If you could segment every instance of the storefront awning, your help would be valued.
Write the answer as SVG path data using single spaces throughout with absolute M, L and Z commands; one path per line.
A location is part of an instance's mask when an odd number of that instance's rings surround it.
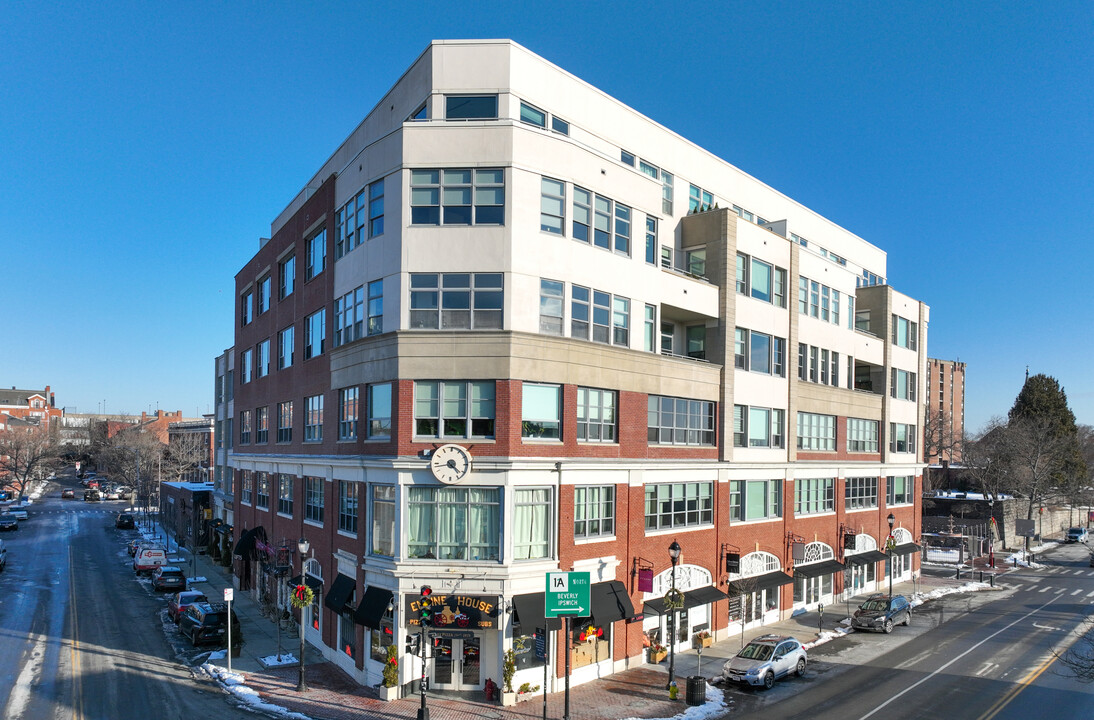
M 516 620 L 519 624 L 523 635 L 530 635 L 535 632 L 537 628 L 543 628 L 547 630 L 560 630 L 563 622 L 558 618 L 546 619 L 544 615 L 545 603 L 545 592 L 514 596 L 512 599 Z
M 330 609 L 337 613 L 343 612 L 347 603 L 354 592 L 355 588 L 355 580 L 345 575 L 339 573 L 336 577 L 324 600 L 324 605 Z
M 704 587 L 683 592 L 683 609 L 688 609 L 726 599 L 727 595 L 713 586 Z M 643 606 L 643 611 L 653 614 L 662 615 L 666 613 L 664 597 L 647 600 Z
M 891 551 L 895 555 L 906 555 L 918 552 L 920 552 L 921 548 L 920 546 L 914 543 L 908 543 L 904 544 L 898 545 Z
M 625 586 L 619 581 L 609 581 L 593 584 L 590 590 L 591 610 L 591 616 L 596 625 L 609 625 L 617 621 L 631 618 L 635 615 L 634 610 Z
M 233 554 L 239 556 L 251 559 L 257 559 L 256 542 L 266 542 L 266 535 L 263 526 L 258 526 L 254 528 L 243 532 L 233 551 Z
M 763 590 L 779 587 L 788 584 L 793 583 L 793 578 L 789 575 L 780 571 L 774 571 L 766 574 L 739 579 L 730 583 L 731 592 L 738 594 L 756 592 Z
M 878 562 L 886 560 L 887 556 L 883 553 L 876 550 L 872 550 L 845 556 L 845 563 L 848 565 L 864 565 Z
M 369 585 L 358 605 L 353 618 L 355 623 L 379 631 L 381 621 L 387 612 L 388 607 L 394 598 L 391 590 Z
M 826 560 L 799 566 L 795 566 L 794 575 L 796 577 L 810 578 L 833 574 L 844 570 L 844 565 L 834 560 Z
M 311 575 L 305 575 L 303 581 L 313 592 L 317 596 L 321 593 L 322 585 L 322 581 Z M 297 575 L 288 580 L 288 584 L 290 588 L 294 588 L 300 584 L 301 584 L 301 576 Z

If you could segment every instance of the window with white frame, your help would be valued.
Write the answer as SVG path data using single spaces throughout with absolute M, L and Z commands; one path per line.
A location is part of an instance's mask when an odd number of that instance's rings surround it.
M 305 411 L 304 442 L 321 442 L 323 438 L 322 425 L 323 427 L 323 413 L 324 399 L 323 395 L 310 396 L 305 398 Z
M 799 275 L 799 284 L 798 305 L 799 313 L 805 315 L 838 325 L 840 324 L 840 306 L 841 296 L 839 291 Z
M 295 255 L 290 255 L 279 262 L 279 299 L 284 299 L 293 293 L 295 285 L 296 264 L 295 259 Z
M 782 338 L 738 327 L 735 331 L 735 351 L 734 364 L 736 368 L 779 377 L 785 377 L 785 368 L 786 340 Z
M 564 336 L 563 316 L 564 308 L 564 282 L 541 278 L 540 287 L 540 333 L 558 336 Z
M 693 213 L 702 210 L 706 210 L 713 207 L 714 201 L 712 193 L 692 184 L 689 189 L 689 213 Z
M 890 451 L 896 453 L 914 453 L 916 450 L 916 425 L 912 424 L 896 423 L 890 423 Z
M 739 405 L 734 405 L 734 447 L 770 448 L 782 448 L 784 444 L 784 423 L 785 411 L 781 409 Z
M 339 389 L 339 440 L 356 440 L 358 431 L 358 409 L 359 389 L 355 387 Z
M 893 314 L 892 317 L 892 344 L 912 350 L 917 350 L 917 323 Z
M 577 391 L 577 419 L 576 432 L 578 441 L 593 442 L 616 442 L 616 406 L 617 396 L 616 391 L 579 387 Z
M 491 381 L 416 381 L 415 386 L 415 436 L 422 437 L 453 438 L 494 437 L 495 429 L 495 383 Z
M 834 510 L 834 487 L 835 483 L 833 478 L 801 478 L 795 480 L 795 515 L 798 516 L 830 512 Z
M 836 429 L 835 416 L 803 412 L 799 412 L 797 419 L 797 448 L 803 450 L 831 451 L 835 450 L 836 436 Z
M 570 130 L 570 123 L 556 116 L 552 115 L 551 120 L 551 129 L 555 132 L 557 132 L 568 137 Z
M 257 313 L 262 314 L 268 311 L 270 307 L 271 297 L 271 291 L 272 281 L 270 276 L 268 274 L 258 282 L 257 305 Z
M 845 479 L 845 509 L 849 511 L 874 508 L 878 507 L 878 477 L 850 477 Z
M 674 483 L 651 485 L 645 486 L 645 530 L 653 530 L 713 525 L 713 483 L 697 483 Z
M 674 179 L 673 175 L 661 169 L 662 191 L 662 212 L 670 217 L 673 213 L 674 193 Z
M 320 477 L 310 476 L 304 477 L 305 493 L 305 519 L 312 522 L 322 524 L 324 520 L 324 508 L 325 504 L 324 487 L 324 479 Z
M 461 168 L 457 169 L 424 169 L 411 171 L 411 225 L 500 225 L 504 224 L 505 198 L 504 174 L 502 169 L 480 169 Z
M 647 215 L 646 220 L 645 255 L 645 262 L 652 265 L 656 265 L 658 244 L 657 233 L 657 218 Z
M 647 406 L 648 442 L 656 444 L 701 445 L 714 445 L 714 420 L 715 402 L 662 396 L 649 395 Z
M 370 336 L 383 333 L 383 280 L 376 280 L 368 283 L 367 328 L 367 334 Z
M 363 244 L 369 235 L 368 230 L 369 200 L 369 187 L 366 186 L 343 206 L 336 214 L 334 253 L 335 260 L 340 259 L 357 247 Z M 383 181 L 381 180 L 374 184 L 379 186 L 380 216 L 380 228 L 382 224 Z
M 241 384 L 246 384 L 252 380 L 253 366 L 253 350 L 249 348 L 240 353 L 240 370 Z
M 738 252 L 736 263 L 737 273 L 736 282 L 737 292 L 778 307 L 786 307 L 786 287 L 787 271 L 774 265 Z
M 557 385 L 547 385 L 524 383 L 522 387 L 522 437 L 531 439 L 560 440 L 561 416 L 561 387 Z
M 656 312 L 656 307 L 648 304 L 644 308 L 644 322 L 643 345 L 643 350 L 653 353 L 657 351 L 657 335 Z
M 270 340 L 267 338 L 257 344 L 257 354 L 255 372 L 256 377 L 262 377 L 268 375 L 270 371 Z
M 612 344 L 627 347 L 629 344 L 629 333 L 630 299 L 618 296 L 614 296 L 612 300 Z M 595 324 L 595 309 L 594 311 L 594 326 Z
M 630 252 L 632 211 L 629 207 L 580 187 L 574 186 L 572 233 L 573 239 L 591 244 L 597 247 L 629 256 Z
M 628 345 L 629 341 L 629 315 L 630 299 L 618 296 L 613 297 L 610 293 L 575 285 L 571 285 L 571 337 L 606 344 Z
M 580 486 L 574 488 L 574 538 L 594 538 L 614 535 L 615 531 L 614 519 L 615 511 L 615 487 L 609 486 Z
M 280 370 L 288 368 L 292 366 L 294 361 L 295 347 L 295 327 L 291 325 L 278 333 L 278 347 L 279 351 L 278 360 L 278 369 Z
M 293 513 L 294 498 L 293 500 L 294 480 L 292 475 L 282 473 L 278 475 L 278 513 L 284 515 L 291 517 Z
M 326 230 L 324 229 L 306 241 L 305 246 L 306 250 L 305 267 L 305 282 L 309 281 L 321 273 L 322 273 L 325 267 L 326 253 Z
M 368 386 L 367 392 L 368 404 L 367 408 L 368 436 L 369 440 L 384 439 L 389 439 L 391 435 L 392 393 L 392 383 L 381 383 Z
M 916 401 L 916 373 L 903 370 L 893 367 L 891 370 L 891 397 L 896 399 Z
M 254 305 L 253 301 L 254 295 L 253 291 L 248 291 L 241 296 L 240 303 L 240 308 L 241 326 L 245 326 L 249 324 L 253 321 L 253 317 Z
M 334 320 L 334 348 L 363 337 L 364 329 L 364 286 L 360 286 L 343 296 L 335 299 Z
M 551 538 L 552 534 L 551 519 L 554 515 L 552 508 L 552 492 L 550 488 L 523 488 L 515 490 L 514 511 L 514 520 L 511 528 L 514 546 L 514 559 L 519 560 L 547 558 L 551 556 Z
M 496 488 L 470 487 L 425 487 L 413 486 L 407 488 L 407 554 L 410 559 L 470 560 L 478 561 L 499 559 L 500 525 L 500 490 Z
M 305 335 L 304 356 L 305 360 L 321 355 L 325 350 L 326 331 L 325 318 L 325 307 L 305 318 Z
M 855 418 L 848 418 L 847 437 L 848 452 L 864 452 L 875 453 L 879 451 L 879 421 Z
M 525 102 L 521 102 L 520 107 L 520 120 L 525 123 L 541 128 L 546 129 L 547 113 Z
M 886 485 L 887 489 L 887 506 L 909 504 L 913 502 L 914 476 L 888 476 Z
M 564 182 L 550 178 L 544 177 L 541 180 L 541 231 L 560 235 L 564 234 L 565 221 L 566 187 Z
M 374 484 L 369 486 L 371 509 L 370 515 L 371 521 L 370 531 L 371 543 L 371 554 L 392 557 L 395 553 L 395 527 L 396 489 L 394 485 L 382 485 Z
M 425 329 L 502 329 L 503 289 L 503 275 L 499 273 L 417 273 L 411 275 L 411 327 Z
M 730 521 L 751 521 L 782 517 L 782 479 L 769 479 L 767 480 L 730 480 Z

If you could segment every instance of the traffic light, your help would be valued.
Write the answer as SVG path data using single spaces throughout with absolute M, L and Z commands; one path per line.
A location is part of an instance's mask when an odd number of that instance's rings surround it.
M 424 627 L 431 624 L 433 616 L 433 609 L 430 600 L 432 594 L 432 590 L 430 586 L 426 585 L 420 588 L 420 592 L 421 598 L 419 604 L 419 621 L 421 626 Z

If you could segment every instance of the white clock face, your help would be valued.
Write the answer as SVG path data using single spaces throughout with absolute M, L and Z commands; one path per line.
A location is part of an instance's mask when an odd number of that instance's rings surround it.
M 458 445 L 447 444 L 435 449 L 430 458 L 430 468 L 435 477 L 443 483 L 455 483 L 466 477 L 471 468 L 471 457 L 466 449 Z

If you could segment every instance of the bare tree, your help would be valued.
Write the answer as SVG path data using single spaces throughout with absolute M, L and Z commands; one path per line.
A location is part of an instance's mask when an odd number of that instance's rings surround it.
M 1077 641 L 1062 653 L 1057 653 L 1056 656 L 1063 666 L 1070 670 L 1079 681 L 1086 683 L 1094 682 L 1094 620 L 1088 617 L 1075 632 L 1078 637 Z
M 209 452 L 208 435 L 201 433 L 183 433 L 172 436 L 163 458 L 163 467 L 166 474 L 181 481 L 194 470 L 207 466 L 209 459 Z
M 122 481 L 133 490 L 137 498 L 137 506 L 146 507 L 158 504 L 158 483 L 155 476 L 155 470 L 161 466 L 165 447 L 154 435 L 148 433 L 132 432 L 120 432 L 105 441 L 96 456 L 96 464 L 105 470 L 113 479 Z
M 53 433 L 39 425 L 9 427 L 0 433 L 0 482 L 13 489 L 17 496 L 21 496 L 26 490 L 30 481 L 52 469 L 58 453 L 58 447 Z
M 923 428 L 923 443 L 924 459 L 929 462 L 933 458 L 938 458 L 941 463 L 944 457 L 948 462 L 951 458 L 961 462 L 963 458 L 963 438 L 955 435 L 951 414 L 947 411 L 941 408 L 937 414 L 925 413 Z M 939 489 L 942 481 L 942 471 L 928 469 L 925 490 Z
M 1066 478 L 1066 467 L 1071 459 L 1072 439 L 1056 433 L 1051 423 L 1039 418 L 1030 418 L 1010 421 L 1004 434 L 1006 443 L 1003 453 L 1011 473 L 1015 490 L 1027 499 L 1027 520 L 1032 520 L 1037 510 L 1048 501 L 1059 498 L 1066 488 L 1062 483 Z M 1028 552 L 1029 540 L 1027 536 L 1025 548 Z

